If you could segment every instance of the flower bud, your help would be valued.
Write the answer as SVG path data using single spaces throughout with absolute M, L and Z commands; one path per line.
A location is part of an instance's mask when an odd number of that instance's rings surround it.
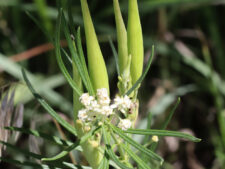
M 92 83 L 94 87 L 95 91 L 100 88 L 105 88 L 109 91 L 108 77 L 105 63 L 103 57 L 97 38 L 95 31 L 90 14 L 87 2 L 87 0 L 81 0 L 81 5 L 83 17 L 84 25 L 86 40 L 87 49 L 88 63 L 89 72 Z
M 138 8 L 137 0 L 129 0 L 128 13 L 128 55 L 131 55 L 132 58 L 131 63 L 131 72 L 132 84 L 133 84 L 138 80 L 142 73 L 143 67 L 143 43 L 142 30 L 141 25 Z
M 117 31 L 117 35 L 118 51 L 118 56 L 119 66 L 120 76 L 124 71 L 128 62 L 128 56 L 127 39 L 127 33 L 122 16 L 120 9 L 119 3 L 118 0 L 113 0 L 114 9 L 115 17 L 116 27 Z

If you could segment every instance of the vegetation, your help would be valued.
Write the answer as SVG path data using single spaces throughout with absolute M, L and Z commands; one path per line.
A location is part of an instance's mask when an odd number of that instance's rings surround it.
M 224 15 L 224 0 L 123 0 L 101 1 L 97 0 L 63 1 L 52 2 L 43 0 L 37 0 L 30 2 L 19 0 L 0 1 L 0 85 L 1 89 L 0 120 L 0 166 L 10 168 L 80 168 L 169 168 L 208 168 L 217 169 L 225 167 L 225 127 L 224 106 L 225 84 L 224 86 L 225 64 L 223 30 L 224 26 L 220 16 Z

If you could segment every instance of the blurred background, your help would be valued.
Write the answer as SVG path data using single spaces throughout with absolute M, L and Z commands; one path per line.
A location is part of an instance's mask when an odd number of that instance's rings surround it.
M 137 128 L 146 128 L 148 119 L 152 117 L 152 128 L 159 129 L 176 103 L 177 98 L 181 96 L 181 102 L 174 114 L 167 129 L 190 133 L 202 139 L 201 143 L 193 143 L 168 137 L 161 140 L 156 152 L 165 158 L 165 162 L 162 168 L 169 169 L 225 169 L 225 109 L 224 105 L 225 87 L 225 0 L 138 0 L 140 16 L 142 23 L 145 51 L 145 64 L 151 52 L 151 46 L 155 45 L 156 54 L 149 72 L 141 87 L 139 94 L 140 104 L 140 116 L 137 123 Z M 72 122 L 72 100 L 71 89 L 61 74 L 57 64 L 53 47 L 39 27 L 44 27 L 50 35 L 54 35 L 57 12 L 56 1 L 44 0 L 0 0 L 0 87 L 2 100 L 9 89 L 13 90 L 14 103 L 8 103 L 8 107 L 15 105 L 16 109 L 10 111 L 16 115 L 8 116 L 6 121 L 0 118 L 0 124 L 20 123 L 18 126 L 35 129 L 43 132 L 60 136 L 61 129 L 58 125 L 33 98 L 31 94 L 22 81 L 21 67 L 25 67 L 29 73 L 29 77 L 37 90 L 65 119 Z M 116 47 L 116 33 L 112 2 L 111 0 L 88 0 L 89 5 L 104 57 L 106 61 L 110 79 L 111 97 L 117 93 L 117 78 L 115 62 L 109 43 L 109 35 L 113 40 Z M 19 147 L 35 152 L 51 156 L 60 151 L 58 147 L 37 138 L 23 134 L 15 138 L 7 137 L 8 141 Z M 83 45 L 85 49 L 83 25 L 79 0 L 71 3 L 73 17 L 76 27 L 81 26 Z M 16 159 L 26 159 L 27 157 L 12 149 L 8 148 L 2 152 L 5 157 Z M 127 0 L 119 0 L 125 23 L 127 23 Z M 21 168 L 1 162 L 0 168 Z M 31 14 L 40 22 L 39 26 L 36 25 L 26 12 Z M 134 139 L 141 143 L 145 138 L 135 135 Z M 67 0 L 61 2 L 66 12 L 67 8 Z M 82 157 L 73 152 L 74 156 L 82 162 Z M 62 45 L 67 48 L 66 42 L 62 38 Z M 20 107 L 22 102 L 24 109 Z

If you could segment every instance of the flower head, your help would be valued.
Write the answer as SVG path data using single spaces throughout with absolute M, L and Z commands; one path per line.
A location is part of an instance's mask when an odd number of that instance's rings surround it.
M 122 130 L 126 130 L 130 128 L 132 124 L 130 120 L 128 119 L 121 119 L 118 125 L 118 127 L 122 129 Z
M 113 109 L 109 106 L 103 106 L 101 110 L 103 115 L 108 116 L 113 114 Z
M 123 97 L 116 96 L 116 98 L 114 100 L 114 105 L 113 103 L 112 108 L 116 108 L 121 111 L 121 112 L 125 114 L 127 110 L 131 108 L 132 104 L 133 104 L 129 97 L 126 95 Z
M 86 109 L 81 109 L 78 113 L 78 117 L 82 122 L 83 120 L 83 122 L 87 120 L 88 116 L 87 111 Z
M 97 93 L 98 101 L 100 105 L 109 105 L 110 103 L 110 99 L 108 95 L 108 92 L 106 88 L 100 88 L 102 89 L 97 89 Z
M 94 99 L 94 97 L 89 95 L 88 93 L 83 93 L 85 94 L 82 94 L 80 98 L 80 102 L 86 107 L 89 106 Z

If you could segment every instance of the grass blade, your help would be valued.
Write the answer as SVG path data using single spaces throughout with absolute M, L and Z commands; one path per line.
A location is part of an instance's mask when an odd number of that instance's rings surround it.
M 59 116 L 47 103 L 40 95 L 38 95 L 32 86 L 30 82 L 27 77 L 24 69 L 22 69 L 22 73 L 25 81 L 28 87 L 34 96 L 38 101 L 52 117 L 56 119 L 57 123 L 58 122 L 70 132 L 74 135 L 77 135 L 76 129 L 71 125 Z
M 148 61 L 147 66 L 144 72 L 141 76 L 131 88 L 127 91 L 125 95 L 130 95 L 139 85 L 143 81 L 149 70 L 151 65 L 154 54 L 154 46 L 153 44 L 152 49 L 151 55 Z

